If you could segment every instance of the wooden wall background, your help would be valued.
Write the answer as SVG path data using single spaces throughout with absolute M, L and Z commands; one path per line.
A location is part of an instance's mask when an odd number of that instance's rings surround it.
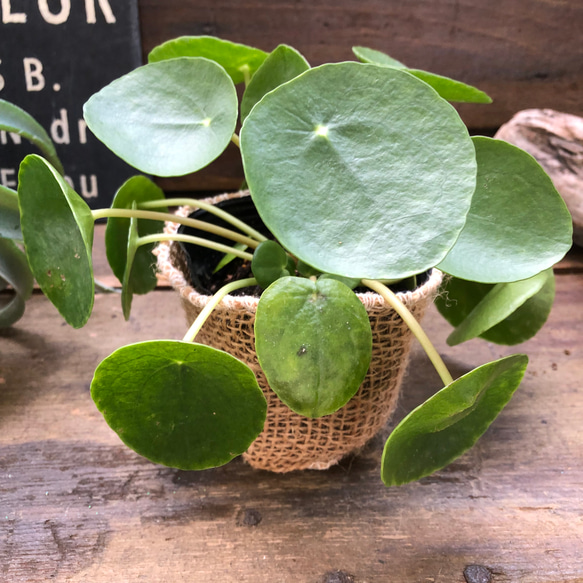
M 410 66 L 449 76 L 480 87 L 494 99 L 493 105 L 463 105 L 458 108 L 471 132 L 491 134 L 520 109 L 549 108 L 583 116 L 583 1 L 577 0 L 226 0 L 139 0 L 144 57 L 157 44 L 179 35 L 214 35 L 270 51 L 281 43 L 290 44 L 303 53 L 311 64 L 352 59 L 351 46 L 362 45 L 384 51 Z M 242 174 L 232 151 L 197 176 L 162 182 L 165 189 L 220 190 L 238 187 Z

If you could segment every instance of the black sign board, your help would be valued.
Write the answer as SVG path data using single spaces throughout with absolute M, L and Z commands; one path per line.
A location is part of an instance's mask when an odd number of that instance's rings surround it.
M 141 65 L 141 52 L 137 0 L 0 0 L 0 97 L 17 105 L 35 117 L 53 139 L 69 180 L 77 192 L 83 196 L 92 208 L 108 206 L 115 192 L 124 180 L 137 172 L 121 161 L 90 133 L 82 119 L 82 106 L 91 95 L 116 78 Z M 5 132 L 0 132 L 0 185 L 16 188 L 19 162 L 34 149 L 27 142 Z

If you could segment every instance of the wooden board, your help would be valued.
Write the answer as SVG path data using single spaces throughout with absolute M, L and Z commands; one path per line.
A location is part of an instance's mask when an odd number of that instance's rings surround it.
M 156 338 L 180 338 L 186 327 L 176 294 L 167 290 L 135 298 L 131 321 L 123 323 L 118 295 L 97 295 L 95 314 L 86 329 L 70 330 L 42 296 L 34 295 L 21 322 L 0 334 L 0 581 L 9 583 L 165 581 L 219 583 L 462 583 L 488 580 L 470 577 L 468 566 L 479 565 L 494 583 L 583 582 L 583 435 L 580 430 L 583 408 L 581 381 L 583 373 L 583 274 L 559 274 L 557 300 L 548 324 L 537 338 L 518 348 L 532 358 L 525 381 L 505 411 L 473 450 L 445 470 L 414 484 L 387 490 L 379 479 L 379 461 L 386 430 L 358 455 L 327 471 L 275 475 L 250 469 L 239 460 L 221 468 L 197 473 L 180 471 L 152 464 L 127 449 L 109 429 L 90 400 L 89 385 L 93 369 L 104 356 L 125 343 Z M 425 324 L 455 377 L 480 363 L 515 351 L 476 341 L 452 349 L 444 346 L 448 328 L 433 309 Z M 395 422 L 439 388 L 439 381 L 424 355 L 415 350 Z
M 580 97 L 583 86 L 583 43 L 578 41 L 583 33 L 583 3 L 563 0 L 513 0 L 486 2 L 475 0 L 425 0 L 414 2 L 391 0 L 294 0 L 257 0 L 251 3 L 232 0 L 167 1 L 139 0 L 144 56 L 157 44 L 180 35 L 213 35 L 255 46 L 270 51 L 281 43 L 290 44 L 302 52 L 312 64 L 353 59 L 351 46 L 362 45 L 384 51 L 410 66 L 449 76 L 480 87 L 494 98 L 493 105 L 460 105 L 458 109 L 467 125 L 475 132 L 491 134 L 519 110 L 529 108 L 548 108 L 583 116 L 583 102 Z M 233 152 L 195 177 L 163 182 L 166 189 L 218 190 L 238 187 L 242 173 Z

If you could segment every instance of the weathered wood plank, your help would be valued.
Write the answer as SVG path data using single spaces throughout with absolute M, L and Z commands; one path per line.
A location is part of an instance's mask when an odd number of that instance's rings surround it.
M 583 581 L 583 518 L 581 514 L 583 474 L 583 439 L 579 429 L 583 411 L 581 394 L 583 330 L 583 288 L 580 274 L 559 275 L 557 301 L 548 324 L 539 336 L 522 347 L 532 358 L 523 386 L 477 447 L 449 468 L 418 483 L 387 490 L 378 477 L 382 435 L 357 456 L 328 471 L 276 475 L 252 470 L 238 460 L 222 468 L 198 473 L 178 471 L 151 464 L 125 448 L 107 426 L 91 402 L 88 389 L 92 371 L 101 358 L 124 343 L 160 337 L 180 338 L 186 328 L 176 294 L 163 290 L 134 300 L 133 318 L 124 324 L 117 296 L 97 296 L 95 315 L 86 329 L 68 329 L 42 296 L 32 298 L 25 316 L 15 327 L 0 333 L 0 580 L 12 583 L 47 581 L 202 581 L 210 583 L 314 583 L 352 580 L 357 583 L 416 582 L 463 583 L 466 565 L 479 564 L 489 568 L 495 582 L 549 583 Z M 433 310 L 425 324 L 455 375 L 512 350 L 474 341 L 453 349 L 445 347 L 446 327 Z M 397 417 L 398 419 L 437 389 L 439 382 L 424 356 L 415 351 Z
M 492 132 L 523 108 L 548 108 L 583 116 L 583 103 L 580 98 L 583 81 L 583 43 L 577 42 L 583 32 L 583 3 L 552 0 L 513 0 L 489 2 L 474 0 L 424 0 L 416 2 L 385 0 L 332 1 L 328 0 L 281 0 L 245 2 L 234 0 L 205 0 L 196 2 L 139 0 L 144 54 L 156 45 L 175 36 L 209 34 L 252 45 L 270 51 L 280 43 L 290 44 L 302 52 L 313 65 L 354 58 L 350 48 L 354 45 L 369 46 L 386 52 L 411 66 L 453 77 L 478 86 L 494 98 L 493 105 L 460 105 L 458 109 L 467 125 L 474 130 Z M 216 190 L 237 188 L 242 175 L 236 156 L 232 154 L 192 178 L 164 182 L 165 187 L 180 189 Z

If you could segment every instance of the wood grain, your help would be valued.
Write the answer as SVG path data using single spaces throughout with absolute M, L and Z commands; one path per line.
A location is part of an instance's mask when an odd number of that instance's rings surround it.
M 474 132 L 491 134 L 519 110 L 530 108 L 548 108 L 583 116 L 583 102 L 580 97 L 583 86 L 583 43 L 577 41 L 583 33 L 583 3 L 564 0 L 497 0 L 486 2 L 474 0 L 424 0 L 413 2 L 398 0 L 281 0 L 242 2 L 235 0 L 165 0 L 139 0 L 144 56 L 157 44 L 180 35 L 214 35 L 270 51 L 281 43 L 290 44 L 302 52 L 312 65 L 352 59 L 351 46 L 362 45 L 384 51 L 410 66 L 449 76 L 480 87 L 495 99 L 492 105 L 461 105 L 457 108 L 466 123 Z M 232 151 L 228 156 L 193 178 L 164 182 L 165 188 L 177 189 L 214 190 L 238 188 L 242 174 L 235 155 Z
M 410 485 L 387 490 L 379 479 L 379 460 L 387 430 L 356 456 L 327 471 L 275 475 L 250 469 L 239 460 L 221 468 L 200 472 L 184 472 L 152 464 L 127 449 L 109 429 L 90 400 L 89 387 L 92 371 L 101 359 L 124 343 L 156 338 L 180 338 L 186 327 L 176 294 L 165 290 L 134 299 L 134 312 L 129 322 L 124 324 L 116 295 L 97 295 L 95 314 L 86 329 L 70 330 L 42 296 L 32 297 L 24 318 L 14 328 L 0 332 L 0 581 L 9 583 L 147 581 L 226 583 L 331 583 L 339 581 L 361 583 L 463 583 L 466 566 L 479 564 L 490 571 L 493 583 L 583 582 L 583 529 L 582 498 L 583 471 L 582 398 L 583 275 L 568 273 L 558 275 L 557 301 L 547 325 L 537 338 L 518 348 L 532 358 L 524 383 L 504 412 L 472 451 L 440 473 Z M 427 332 L 436 342 L 454 376 L 514 350 L 474 341 L 453 349 L 444 346 L 448 328 L 433 309 L 426 320 Z M 439 380 L 422 354 L 415 350 L 395 422 L 439 388 Z

